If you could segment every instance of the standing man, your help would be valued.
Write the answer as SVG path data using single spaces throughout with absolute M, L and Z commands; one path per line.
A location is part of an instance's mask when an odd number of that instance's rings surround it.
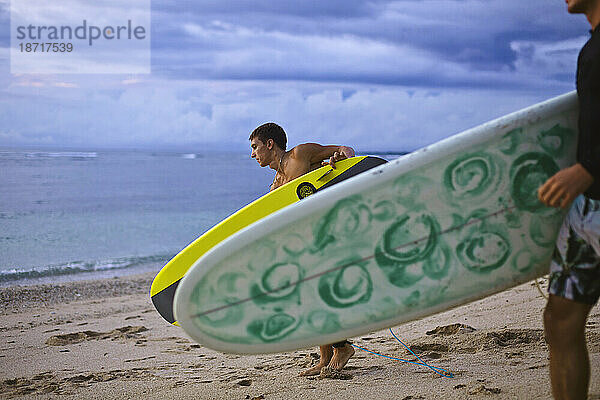
M 305 143 L 286 151 L 287 139 L 285 131 L 278 125 L 271 122 L 258 127 L 250 134 L 251 157 L 255 159 L 262 168 L 268 166 L 277 172 L 270 187 L 271 191 L 323 165 L 329 164 L 335 169 L 335 162 L 347 158 L 354 157 L 355 153 L 352 148 L 345 146 L 324 146 L 314 143 Z M 301 376 L 319 375 L 323 367 L 328 367 L 338 371 L 344 367 L 355 352 L 351 344 L 346 340 L 338 343 L 320 346 L 320 359 L 317 365 L 301 373 Z
M 579 102 L 579 130 L 577 154 L 577 163 L 558 172 L 538 189 L 539 199 L 548 206 L 565 208 L 571 207 L 560 231 L 550 269 L 549 298 L 544 314 L 545 333 L 550 352 L 550 375 L 553 395 L 557 400 L 576 399 L 586 399 L 590 377 L 589 360 L 585 337 L 585 325 L 589 312 L 600 297 L 600 0 L 566 0 L 569 13 L 584 13 L 592 27 L 591 37 L 580 52 L 577 65 L 577 90 Z

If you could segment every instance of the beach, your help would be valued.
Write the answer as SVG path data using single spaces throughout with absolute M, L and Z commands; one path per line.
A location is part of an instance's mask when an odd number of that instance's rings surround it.
M 393 327 L 394 334 L 430 365 L 452 371 L 453 378 L 442 377 L 428 368 L 374 355 L 358 349 L 341 374 L 325 374 L 315 377 L 298 377 L 299 373 L 316 362 L 318 355 L 317 347 L 283 354 L 251 355 L 235 355 L 216 352 L 194 342 L 178 327 L 167 324 L 155 310 L 147 294 L 154 274 L 148 273 L 110 279 L 0 288 L 0 300 L 2 304 L 0 331 L 1 398 L 122 399 L 146 398 L 171 399 L 465 399 L 477 398 L 516 399 L 551 399 L 548 371 L 548 352 L 543 336 L 542 313 L 545 302 L 533 281 L 446 312 Z M 391 357 L 410 360 L 415 358 L 385 329 L 352 339 L 352 343 L 365 349 Z M 592 311 L 587 326 L 587 337 L 592 369 L 590 399 L 600 399 L 600 311 L 597 305 Z

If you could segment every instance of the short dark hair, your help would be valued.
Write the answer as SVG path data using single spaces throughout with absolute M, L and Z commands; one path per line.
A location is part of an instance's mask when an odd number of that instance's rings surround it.
M 252 140 L 253 138 L 257 138 L 266 144 L 268 139 L 272 139 L 282 150 L 286 150 L 287 140 L 287 136 L 285 132 L 282 127 L 273 122 L 269 122 L 261 125 L 255 129 L 251 134 L 248 140 Z

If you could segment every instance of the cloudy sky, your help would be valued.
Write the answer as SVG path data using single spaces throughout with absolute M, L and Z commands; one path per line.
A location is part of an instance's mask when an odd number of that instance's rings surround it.
M 574 89 L 576 55 L 588 36 L 589 26 L 583 15 L 567 15 L 564 0 L 370 0 L 206 0 L 152 1 L 151 46 L 151 74 L 10 74 L 10 2 L 0 0 L 0 146 L 68 147 L 86 149 L 119 148 L 188 149 L 247 149 L 249 132 L 263 122 L 274 121 L 285 127 L 292 145 L 308 141 L 352 145 L 359 151 L 412 150 L 518 109 Z

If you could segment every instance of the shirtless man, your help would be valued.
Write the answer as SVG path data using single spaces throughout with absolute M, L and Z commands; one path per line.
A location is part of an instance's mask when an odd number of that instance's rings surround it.
M 287 139 L 285 131 L 278 125 L 274 123 L 266 123 L 256 128 L 250 135 L 251 157 L 255 159 L 262 168 L 267 166 L 276 171 L 276 174 L 270 188 L 271 191 L 282 185 L 315 169 L 328 164 L 335 169 L 335 162 L 347 158 L 356 156 L 354 150 L 346 146 L 324 146 L 314 143 L 305 143 L 286 151 Z M 355 352 L 351 344 L 347 340 L 337 343 L 320 346 L 320 359 L 317 365 L 301 373 L 300 376 L 306 376 L 319 375 L 323 366 L 339 371 L 344 367 Z

